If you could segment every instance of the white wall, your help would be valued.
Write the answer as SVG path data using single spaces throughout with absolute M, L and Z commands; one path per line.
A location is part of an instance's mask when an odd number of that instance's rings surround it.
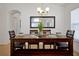
M 65 20 L 64 16 L 65 18 L 64 13 L 64 7 L 60 5 L 54 4 L 5 4 L 5 8 L 4 6 L 3 8 L 4 3 L 2 6 L 0 3 L 1 8 L 0 9 L 0 18 L 4 18 L 2 19 L 0 19 L 0 29 L 1 27 L 0 33 L 1 31 L 0 36 L 0 43 L 5 43 L 6 40 L 6 42 L 9 41 L 8 36 L 8 30 L 10 29 L 9 26 L 10 26 L 9 21 L 10 20 L 9 17 L 9 12 L 12 10 L 19 10 L 21 13 L 21 19 L 22 23 L 21 28 L 22 26 L 21 30 L 23 33 L 28 34 L 29 34 L 30 26 L 29 27 L 30 23 L 30 16 L 37 16 L 37 10 L 36 12 L 37 7 L 41 7 L 40 6 L 43 8 L 48 7 L 50 8 L 50 10 L 48 14 L 50 16 L 55 16 L 56 18 L 56 24 L 55 28 L 50 29 L 52 30 L 52 33 L 59 32 L 65 33 L 65 31 L 63 31 L 67 28 L 66 24 L 67 25 L 65 22 L 66 18 Z M 1 22 L 2 20 L 3 22 L 4 23 Z
M 8 12 L 11 10 L 15 9 L 19 10 L 22 14 L 21 14 L 22 28 L 22 32 L 25 33 L 29 34 L 30 25 L 29 27 L 30 23 L 30 16 L 37 16 L 37 9 L 36 11 L 37 7 L 42 7 L 44 9 L 45 7 L 49 7 L 50 9 L 49 13 L 47 14 L 50 16 L 55 16 L 56 18 L 56 27 L 54 30 L 52 27 L 51 31 L 52 29 L 52 33 L 57 31 L 58 32 L 62 32 L 63 34 L 64 30 L 63 32 L 64 26 L 63 28 L 64 24 L 64 11 L 63 7 L 59 5 L 49 4 L 7 4 Z M 44 6 L 42 6 L 42 5 L 43 5 Z
M 9 39 L 8 34 L 8 23 L 7 14 L 7 10 L 5 9 L 7 9 L 5 4 L 0 4 L 0 44 L 3 43 L 3 44 L 8 42 L 8 37 Z

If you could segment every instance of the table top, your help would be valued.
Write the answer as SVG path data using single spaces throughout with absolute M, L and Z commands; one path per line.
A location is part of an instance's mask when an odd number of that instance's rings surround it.
M 37 35 L 24 34 L 19 34 L 15 36 L 16 39 L 20 38 L 24 39 L 29 38 L 34 38 L 32 39 L 36 38 L 34 39 L 45 38 L 68 38 L 64 35 L 58 35 L 54 34 L 48 35 L 43 35 L 40 37 Z

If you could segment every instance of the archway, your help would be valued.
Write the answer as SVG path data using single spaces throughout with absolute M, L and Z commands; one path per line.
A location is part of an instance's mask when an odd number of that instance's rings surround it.
M 74 30 L 75 30 L 74 40 L 75 38 L 75 40 L 79 40 L 79 8 L 72 10 L 71 13 L 71 29 Z
M 10 19 L 10 30 L 14 30 L 16 34 L 20 33 L 21 27 L 21 20 L 20 15 L 21 17 L 21 12 L 18 10 L 11 10 L 10 13 L 10 17 L 9 15 Z

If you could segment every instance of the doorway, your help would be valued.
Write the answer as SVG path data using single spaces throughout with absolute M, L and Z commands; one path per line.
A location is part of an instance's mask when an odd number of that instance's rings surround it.
M 74 39 L 79 41 L 79 8 L 72 10 L 71 13 L 71 29 L 74 30 L 75 30 Z
M 74 30 L 75 30 L 74 39 L 74 43 L 73 48 L 74 46 L 74 51 L 78 53 L 79 55 L 79 8 L 72 10 L 71 13 L 71 29 Z

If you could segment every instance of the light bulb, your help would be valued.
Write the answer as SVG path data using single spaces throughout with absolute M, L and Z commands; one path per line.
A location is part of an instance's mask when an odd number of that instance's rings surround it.
M 40 11 L 42 9 L 39 7 L 38 6 L 37 11 Z
M 49 8 L 47 6 L 45 10 L 48 11 L 49 11 Z

